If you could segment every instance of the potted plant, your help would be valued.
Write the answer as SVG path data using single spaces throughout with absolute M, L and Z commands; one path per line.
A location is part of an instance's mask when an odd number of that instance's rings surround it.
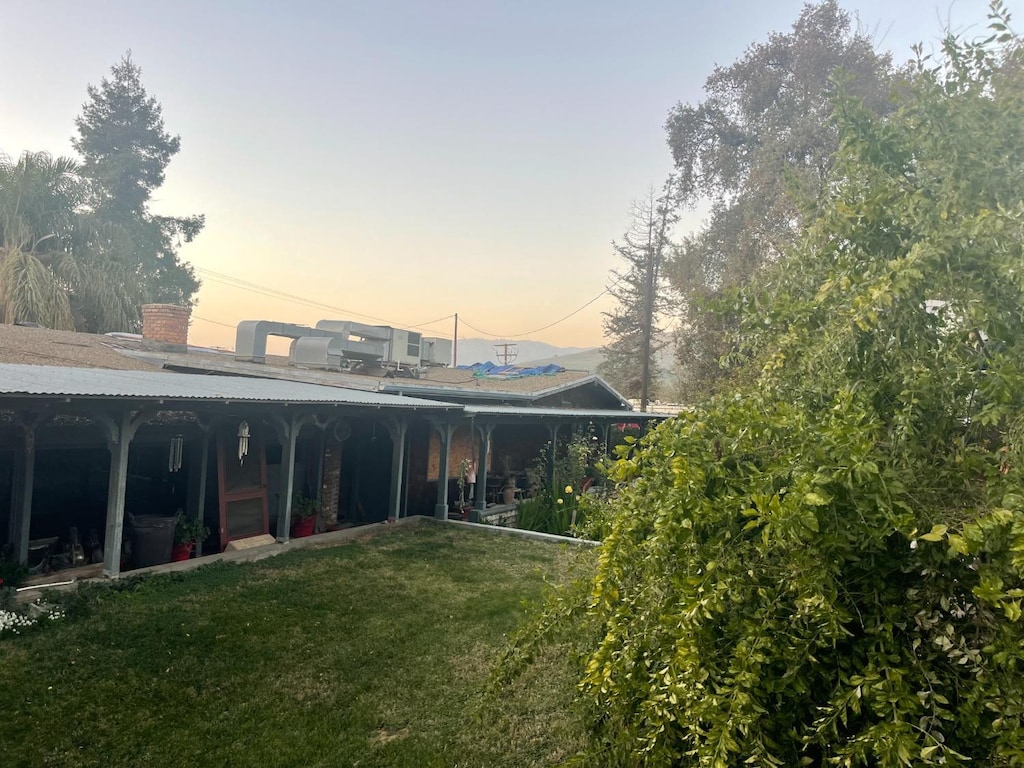
M 182 514 L 178 514 L 174 535 L 174 544 L 172 550 L 171 561 L 182 561 L 190 558 L 196 542 L 206 538 L 210 532 L 209 528 L 205 526 L 202 520 L 197 518 L 189 518 Z
M 298 538 L 310 536 L 314 531 L 319 511 L 319 503 L 317 499 L 307 497 L 298 493 L 293 500 L 291 518 L 291 538 Z

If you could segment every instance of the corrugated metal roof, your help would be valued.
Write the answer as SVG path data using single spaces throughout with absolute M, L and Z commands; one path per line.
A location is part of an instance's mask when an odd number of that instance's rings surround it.
M 415 398 L 288 381 L 240 377 L 32 365 L 0 364 L 0 396 L 49 396 L 95 398 L 153 399 L 195 401 L 239 401 L 281 403 L 336 404 L 368 407 L 442 409 L 459 409 L 458 405 Z
M 465 405 L 463 410 L 466 415 L 519 417 L 563 419 L 570 418 L 576 419 L 585 418 L 591 418 L 603 420 L 616 420 L 621 423 L 670 418 L 667 414 L 649 413 L 627 410 L 583 409 L 526 407 L 508 406 Z

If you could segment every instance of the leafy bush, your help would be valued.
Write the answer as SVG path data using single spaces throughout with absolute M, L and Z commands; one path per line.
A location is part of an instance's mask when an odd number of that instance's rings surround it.
M 196 518 L 190 518 L 180 512 L 176 523 L 174 537 L 174 544 L 177 545 L 189 544 L 204 540 L 210 533 L 210 529 L 204 524 L 203 520 Z
M 606 517 L 608 530 L 594 577 L 554 596 L 546 612 L 515 639 L 505 670 L 529 661 L 537 643 L 560 632 L 576 639 L 586 666 L 580 689 L 593 711 L 594 741 L 587 765 L 790 766 L 1024 765 L 1024 392 L 1024 68 L 1000 5 L 993 4 L 993 37 L 976 44 L 947 38 L 942 61 L 920 60 L 885 118 L 841 98 L 836 109 L 842 148 L 817 219 L 797 249 L 765 276 L 761 289 L 734 298 L 742 332 L 737 358 L 758 372 L 755 387 L 724 396 L 662 425 L 614 464 L 610 476 L 619 488 Z
M 568 534 L 583 524 L 587 507 L 583 500 L 584 491 L 601 471 L 604 446 L 588 429 L 575 433 L 556 455 L 552 464 L 549 443 L 527 472 L 529 483 L 534 492 L 532 497 L 519 503 L 517 510 L 516 523 L 517 528 L 555 534 Z

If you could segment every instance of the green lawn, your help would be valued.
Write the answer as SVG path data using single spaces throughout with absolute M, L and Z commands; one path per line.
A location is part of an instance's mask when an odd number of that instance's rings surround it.
M 67 619 L 0 641 L 0 766 L 410 766 L 549 766 L 572 755 L 581 745 L 580 721 L 571 708 L 572 674 L 565 659 L 554 654 L 498 700 L 481 693 L 505 639 L 543 589 L 544 580 L 563 579 L 574 554 L 562 546 L 436 524 L 400 526 L 374 537 L 327 549 L 297 552 L 254 563 L 213 565 L 189 573 L 132 580 L 83 590 L 80 608 Z

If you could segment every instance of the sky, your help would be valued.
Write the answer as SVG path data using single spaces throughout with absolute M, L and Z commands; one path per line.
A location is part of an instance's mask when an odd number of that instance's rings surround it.
M 539 340 L 564 347 L 602 345 L 601 313 L 613 307 L 609 295 L 600 296 L 618 262 L 611 245 L 628 228 L 630 204 L 663 182 L 672 168 L 663 125 L 674 104 L 700 102 L 704 81 L 716 64 L 728 65 L 773 31 L 788 31 L 799 14 L 802 0 L 670 0 L 331 1 L 177 0 L 174 4 L 140 0 L 0 0 L 0 71 L 7 73 L 0 95 L 0 151 L 13 157 L 27 150 L 74 155 L 70 140 L 90 83 L 96 85 L 127 50 L 142 69 L 143 84 L 161 102 L 167 131 L 181 137 L 181 147 L 151 205 L 158 214 L 207 216 L 204 232 L 179 252 L 202 278 L 189 341 L 233 348 L 235 325 L 246 318 L 312 324 L 323 318 L 381 322 L 450 338 L 459 315 L 459 336 Z M 974 35 L 983 32 L 988 0 L 839 0 L 882 49 L 905 61 L 915 41 L 934 47 L 945 25 Z M 700 226 L 699 213 L 687 212 L 679 226 L 682 233 Z M 1006 7 L 1019 13 L 1024 0 L 1007 0 Z

